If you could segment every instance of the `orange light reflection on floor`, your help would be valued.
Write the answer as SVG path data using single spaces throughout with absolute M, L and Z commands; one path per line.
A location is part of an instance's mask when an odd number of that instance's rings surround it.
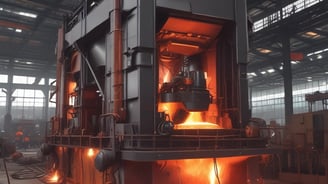
M 49 178 L 49 182 L 52 183 L 57 183 L 59 179 L 59 176 L 57 171 L 56 170 L 53 176 Z

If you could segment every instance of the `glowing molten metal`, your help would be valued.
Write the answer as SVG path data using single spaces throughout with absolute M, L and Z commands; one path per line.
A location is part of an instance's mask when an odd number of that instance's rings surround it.
M 88 157 L 93 157 L 94 155 L 95 154 L 93 149 L 91 148 L 89 148 L 87 153 Z
M 175 129 L 218 129 L 222 128 L 218 125 L 213 123 L 208 122 L 204 122 L 202 116 L 201 117 L 201 112 L 190 112 L 188 117 L 185 122 L 181 124 L 175 125 Z

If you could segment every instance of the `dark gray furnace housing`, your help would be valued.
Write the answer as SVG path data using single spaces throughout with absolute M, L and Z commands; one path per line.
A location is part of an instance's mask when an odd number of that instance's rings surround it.
M 244 129 L 249 116 L 246 70 L 247 60 L 247 22 L 246 0 L 99 0 L 97 1 L 86 1 L 65 19 L 63 26 L 58 33 L 56 89 L 53 94 L 56 98 L 56 114 L 51 120 L 51 130 L 42 149 L 43 153 L 51 156 L 53 171 L 59 178 L 47 182 L 62 183 L 102 183 L 131 184 L 198 183 L 210 184 L 221 183 L 257 183 L 260 179 L 257 163 L 258 155 L 271 153 L 271 149 L 266 147 L 268 140 L 255 136 L 246 136 Z M 225 127 L 224 123 L 230 123 L 232 127 Z M 227 173 L 238 173 L 238 178 L 233 175 Z M 223 118 L 224 113 L 230 116 Z

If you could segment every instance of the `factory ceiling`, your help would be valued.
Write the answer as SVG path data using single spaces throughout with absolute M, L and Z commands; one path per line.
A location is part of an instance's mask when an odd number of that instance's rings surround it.
M 253 25 L 253 31 L 249 35 L 249 40 L 250 46 L 248 72 L 249 82 L 249 86 L 256 88 L 265 89 L 279 87 L 283 86 L 283 41 L 289 39 L 290 43 L 290 55 L 293 79 L 293 84 L 304 83 L 321 79 L 327 78 L 328 74 L 328 66 L 327 62 L 328 52 L 328 29 L 328 1 L 324 0 L 266 0 L 262 1 L 256 0 L 247 0 L 248 10 L 248 14 Z
M 294 83 L 305 82 L 321 78 L 325 78 L 328 70 L 328 66 L 325 61 L 328 56 L 328 12 L 328 0 L 247 0 L 248 12 L 249 18 L 253 25 L 253 31 L 249 35 L 250 46 L 248 71 L 249 75 L 249 84 L 251 87 L 265 89 L 283 86 L 282 67 L 282 39 L 290 39 L 291 55 Z M 0 0 L 0 72 L 9 72 L 13 69 L 18 72 L 35 75 L 39 72 L 55 73 L 55 47 L 57 39 L 57 30 L 65 16 L 69 15 L 83 0 Z
M 66 15 L 73 11 L 75 7 L 80 4 L 81 0 L 0 0 L 0 72 L 8 72 L 15 71 L 16 74 L 21 73 L 25 74 L 36 75 L 41 72 L 55 73 L 55 47 L 57 39 L 57 29 L 61 24 L 64 17 Z

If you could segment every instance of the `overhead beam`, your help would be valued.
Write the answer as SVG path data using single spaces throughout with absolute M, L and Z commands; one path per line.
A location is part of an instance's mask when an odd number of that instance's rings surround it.
M 303 42 L 309 45 L 311 45 L 315 43 L 315 40 L 309 38 L 305 38 L 299 35 L 294 35 L 293 38 Z
M 39 9 L 33 8 L 32 8 L 25 6 L 21 5 L 24 3 L 15 3 L 11 1 L 5 1 L 1 0 L 0 3 L 4 5 L 12 7 L 17 8 L 24 10 L 27 10 L 29 12 L 39 14 L 43 12 L 38 10 Z M 50 12 L 47 12 L 49 13 L 44 15 L 45 17 L 60 21 L 61 19 L 62 21 L 62 17 L 58 16 L 57 16 L 54 14 Z
M 47 8 L 42 11 L 42 14 L 39 15 L 36 19 L 33 27 L 32 28 L 32 33 L 29 35 L 25 35 L 19 47 L 17 48 L 16 53 L 17 53 L 21 52 L 24 47 L 28 44 L 28 41 L 36 35 L 36 32 L 37 30 L 45 19 L 45 17 L 41 15 L 43 14 L 46 14 L 52 10 L 56 10 L 59 5 L 63 0 L 58 0 L 56 1 L 58 4 L 50 9 L 51 8 Z
M 59 0 L 55 1 L 50 1 L 52 2 L 41 0 L 19 0 L 21 1 L 33 4 L 33 5 L 45 8 L 46 9 L 51 9 L 53 7 L 57 7 L 57 9 L 67 13 L 71 12 L 74 7 L 70 7 L 61 5 L 62 0 L 58 1 Z
M 56 43 L 56 39 L 55 36 L 54 37 L 50 37 L 50 35 L 57 35 L 55 31 L 48 31 L 50 32 L 37 34 L 39 35 L 37 36 L 31 37 L 29 41 L 34 42 L 38 42 L 43 43 L 48 45 L 50 43 Z M 0 32 L 0 42 L 11 42 L 16 43 L 12 41 L 15 39 L 16 39 L 16 42 L 21 42 L 25 37 L 25 33 L 19 33 L 11 32 L 7 31 L 9 32 Z
M 288 26 L 292 29 L 289 30 L 292 37 L 294 33 L 295 34 L 306 31 L 307 30 L 313 30 L 314 27 L 318 27 L 326 24 L 327 23 L 323 20 L 327 20 L 328 16 L 328 11 L 327 13 L 326 8 L 328 8 L 328 2 L 327 0 L 319 3 L 311 7 L 306 9 L 306 11 L 301 11 L 289 17 L 272 24 L 268 27 L 256 32 L 251 34 L 251 37 L 254 42 L 265 42 L 263 43 L 272 42 L 276 40 L 272 38 L 278 33 L 281 26 Z M 310 17 L 314 17 L 310 19 L 307 18 Z M 294 19 L 297 18 L 297 20 Z
M 314 29 L 313 32 L 315 32 L 323 36 L 328 37 L 328 32 L 316 29 Z
M 25 59 L 31 61 L 48 61 L 46 62 L 41 62 L 46 65 L 51 61 L 53 61 L 55 60 L 55 56 L 47 54 L 37 56 L 33 55 L 34 56 L 20 53 L 15 54 L 17 53 L 13 52 L 9 53 L 8 52 L 1 50 L 0 51 L 0 56 L 3 57 L 8 58 Z
M 31 28 L 31 27 L 26 25 L 20 24 L 16 24 L 18 23 L 2 20 L 0 20 L 0 26 L 6 27 L 8 28 L 12 28 L 26 30 L 30 30 Z

